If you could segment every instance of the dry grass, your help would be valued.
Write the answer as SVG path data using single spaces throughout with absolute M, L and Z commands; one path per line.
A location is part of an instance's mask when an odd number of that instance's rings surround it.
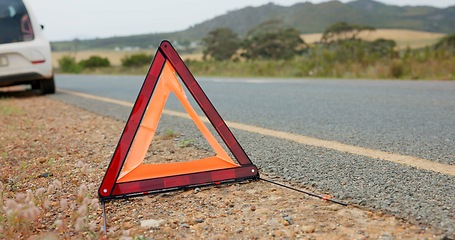
M 0 210 L 0 239 L 48 239 L 95 238 L 100 235 L 99 202 L 96 195 L 97 182 L 91 181 L 94 168 L 93 162 L 80 145 L 95 140 L 71 141 L 77 138 L 83 136 L 85 129 L 75 126 L 76 121 L 69 120 L 64 112 L 65 108 L 56 108 L 49 102 L 36 99 L 41 104 L 34 104 L 33 98 L 27 103 L 31 108 L 23 106 L 24 101 L 5 98 L 9 94 L 0 93 L 0 125 L 2 129 L 0 136 L 0 157 L 2 164 L 0 175 L 0 202 L 2 206 Z M 60 110 L 61 117 L 44 117 L 52 113 L 56 110 Z M 81 116 L 84 121 L 91 122 L 88 115 Z M 40 111 L 44 115 L 38 116 L 34 114 Z
M 428 32 L 410 30 L 394 29 L 377 29 L 376 31 L 364 32 L 360 37 L 366 40 L 373 41 L 380 38 L 389 39 L 396 41 L 398 49 L 404 49 L 408 46 L 413 49 L 428 46 L 435 44 L 438 40 L 445 36 L 445 34 Z M 304 34 L 300 36 L 308 43 L 315 43 L 321 39 L 322 33 L 318 33 L 314 34 Z

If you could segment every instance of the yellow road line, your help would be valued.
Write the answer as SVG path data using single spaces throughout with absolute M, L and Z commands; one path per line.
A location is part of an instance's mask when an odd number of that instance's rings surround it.
M 421 158 L 392 153 L 345 144 L 335 141 L 329 141 L 301 135 L 254 126 L 236 122 L 226 121 L 226 124 L 231 128 L 273 137 L 290 141 L 293 141 L 301 144 L 329 149 L 352 154 L 369 157 L 371 158 L 384 160 L 425 170 L 427 170 L 451 176 L 455 176 L 455 165 L 444 164 Z M 82 97 L 115 104 L 128 107 L 132 107 L 133 103 L 125 101 L 108 98 L 77 92 L 70 91 L 66 90 L 58 89 L 58 92 L 61 92 Z M 163 114 L 182 118 L 191 119 L 187 113 L 163 109 Z M 205 117 L 199 116 L 205 122 L 209 122 Z

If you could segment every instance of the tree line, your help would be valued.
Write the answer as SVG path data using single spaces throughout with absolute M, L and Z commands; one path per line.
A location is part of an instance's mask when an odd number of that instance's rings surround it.
M 395 58 L 399 56 L 395 41 L 387 39 L 378 39 L 374 41 L 366 41 L 361 38 L 360 34 L 367 31 L 375 31 L 375 28 L 366 25 L 350 24 L 343 22 L 336 23 L 328 27 L 324 32 L 319 42 L 310 46 L 300 37 L 300 33 L 295 29 L 291 28 L 280 28 L 278 22 L 274 21 L 270 21 L 260 25 L 249 31 L 247 35 L 242 39 L 234 32 L 228 28 L 220 28 L 212 30 L 203 40 L 204 48 L 202 57 L 206 60 L 211 59 L 219 61 L 231 60 L 236 61 L 242 58 L 249 60 L 265 59 L 272 60 L 291 59 L 297 56 L 307 56 L 317 54 L 321 54 L 326 55 L 326 60 L 349 61 L 367 61 L 369 57 L 374 60 L 380 58 Z M 439 41 L 431 50 L 438 52 L 436 55 L 440 57 L 453 55 L 455 47 L 455 34 L 447 36 Z M 407 49 L 407 55 L 411 49 Z
M 278 21 L 270 21 L 259 25 L 251 30 L 242 38 L 228 28 L 220 28 L 212 30 L 203 39 L 203 59 L 215 66 L 217 61 L 230 62 L 243 62 L 247 65 L 251 62 L 270 61 L 286 61 L 293 65 L 292 73 L 284 75 L 299 77 L 309 76 L 332 77 L 376 77 L 359 73 L 363 71 L 378 71 L 377 78 L 411 78 L 416 79 L 432 77 L 423 74 L 419 69 L 427 63 L 431 62 L 435 72 L 440 72 L 444 78 L 455 79 L 455 67 L 450 63 L 455 57 L 455 34 L 447 35 L 436 44 L 422 49 L 411 49 L 399 50 L 395 41 L 388 39 L 379 39 L 372 41 L 368 41 L 361 38 L 362 33 L 376 30 L 371 26 L 341 22 L 335 23 L 327 28 L 319 41 L 310 45 L 304 42 L 298 31 L 292 28 L 282 28 Z M 194 61 L 189 63 L 198 66 Z

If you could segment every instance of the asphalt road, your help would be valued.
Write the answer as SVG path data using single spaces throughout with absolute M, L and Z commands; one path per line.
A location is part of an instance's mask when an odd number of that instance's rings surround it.
M 392 153 L 420 164 L 419 159 L 450 170 L 455 168 L 455 82 L 411 81 L 310 80 L 211 78 L 201 77 L 197 80 L 224 120 L 300 136 L 325 140 L 334 145 L 341 144 L 341 149 L 303 143 L 256 132 L 231 129 L 252 160 L 262 171 L 279 176 L 323 194 L 327 193 L 346 202 L 381 210 L 414 221 L 435 226 L 451 235 L 455 235 L 455 175 L 438 173 L 428 168 L 411 166 L 360 153 L 349 150 L 349 146 L 360 147 L 383 154 Z M 141 87 L 144 77 L 136 76 L 104 76 L 58 75 L 55 80 L 59 89 L 125 101 L 133 103 Z M 108 102 L 76 96 L 67 92 L 58 92 L 52 97 L 100 114 L 126 120 L 132 108 Z M 198 134 L 187 130 L 194 128 L 189 120 L 163 115 L 160 126 L 190 135 Z M 171 97 L 166 105 L 166 109 L 183 112 L 177 100 Z

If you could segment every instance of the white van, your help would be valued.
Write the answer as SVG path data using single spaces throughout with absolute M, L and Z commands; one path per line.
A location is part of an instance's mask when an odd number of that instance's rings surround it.
M 53 74 L 50 43 L 44 36 L 42 32 L 43 27 L 39 25 L 29 6 L 25 0 L 0 0 L 0 87 L 24 84 L 31 84 L 32 89 L 37 90 L 42 94 L 55 93 L 54 72 Z

